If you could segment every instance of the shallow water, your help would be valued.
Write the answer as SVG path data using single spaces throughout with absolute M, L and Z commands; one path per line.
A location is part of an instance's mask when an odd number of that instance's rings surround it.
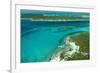
M 42 62 L 49 61 L 49 60 L 52 55 L 57 49 L 57 48 L 59 45 L 61 40 L 64 39 L 65 35 L 66 36 L 80 32 L 89 32 L 89 21 L 62 21 L 58 22 L 52 21 L 53 22 L 43 21 L 35 21 L 25 20 L 21 20 L 21 61 L 22 63 L 31 62 Z

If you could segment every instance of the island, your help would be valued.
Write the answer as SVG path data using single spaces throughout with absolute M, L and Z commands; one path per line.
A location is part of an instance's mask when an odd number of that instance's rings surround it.
M 81 16 L 77 17 L 67 16 L 50 16 L 42 14 L 21 14 L 21 18 L 24 19 L 29 19 L 33 21 L 89 21 L 89 17 L 87 16 Z
M 59 49 L 55 52 L 50 61 L 66 61 L 81 60 L 85 60 L 89 59 L 89 53 L 90 55 L 89 50 L 89 33 L 87 32 L 80 32 L 82 33 L 78 33 L 74 35 L 71 35 L 65 38 L 63 42 L 65 43 L 63 44 L 58 47 Z

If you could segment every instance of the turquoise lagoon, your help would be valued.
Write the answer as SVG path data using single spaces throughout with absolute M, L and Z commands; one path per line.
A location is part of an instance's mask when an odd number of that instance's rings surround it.
M 29 19 L 21 19 L 21 63 L 27 63 L 42 62 L 46 62 L 50 61 L 50 60 L 52 56 L 58 48 L 58 47 L 61 43 L 62 40 L 66 37 L 72 34 L 75 34 L 81 32 L 89 32 L 89 21 L 33 21 Z

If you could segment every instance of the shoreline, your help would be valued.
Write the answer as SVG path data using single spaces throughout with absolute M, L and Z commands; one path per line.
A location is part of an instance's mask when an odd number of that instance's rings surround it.
M 60 61 L 58 62 L 63 61 L 67 61 L 71 60 L 69 61 L 76 60 L 82 60 L 89 59 L 89 52 L 85 51 L 86 52 L 82 51 L 82 50 L 81 46 L 74 41 L 70 40 L 72 36 L 80 36 L 78 35 L 85 33 L 83 32 L 79 33 L 76 33 L 76 34 L 65 37 L 63 41 L 65 43 L 62 45 L 60 45 L 60 48 L 58 45 L 58 50 L 55 52 L 54 53 L 51 58 L 50 62 L 54 61 L 55 62 Z M 87 34 L 88 34 L 88 32 L 84 32 Z M 66 45 L 67 45 L 67 46 L 66 47 Z M 65 47 L 64 48 L 64 46 L 65 46 Z M 81 50 L 81 51 L 80 52 L 80 50 Z
M 86 19 L 81 19 L 69 20 L 71 19 L 67 20 L 62 20 L 60 19 L 56 20 L 52 20 L 40 19 L 36 20 L 38 19 L 26 18 L 20 18 L 23 19 L 33 21 L 42 21 L 55 22 L 61 22 L 61 21 L 65 22 L 65 21 L 67 22 L 74 21 L 72 22 L 77 21 L 90 21 Z

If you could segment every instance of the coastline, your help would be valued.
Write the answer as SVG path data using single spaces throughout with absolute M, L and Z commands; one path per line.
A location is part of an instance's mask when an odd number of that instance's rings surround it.
M 55 22 L 62 22 L 69 21 L 67 22 L 74 21 L 90 21 L 86 19 L 75 19 L 74 20 L 72 19 L 73 20 L 70 19 L 65 20 L 67 19 L 63 20 L 65 19 L 59 19 L 55 20 L 51 19 L 53 20 L 48 19 L 50 20 L 46 19 L 48 20 L 44 19 L 38 19 L 26 18 L 20 18 L 23 19 L 33 21 L 42 21 Z
M 65 61 L 80 60 L 88 60 L 89 59 L 89 47 L 88 49 L 87 47 L 85 51 L 84 51 L 84 47 L 81 46 L 84 44 L 81 44 L 81 45 L 77 43 L 77 41 L 72 38 L 76 37 L 75 38 L 77 37 L 78 38 L 82 36 L 80 35 L 84 36 L 82 35 L 87 35 L 90 33 L 86 32 L 82 32 L 80 33 L 76 33 L 76 34 L 65 37 L 63 41 L 65 43 L 63 44 L 59 46 L 58 45 L 58 50 L 55 52 L 54 53 L 52 57 L 51 58 L 50 62 L 55 61 L 53 62 L 57 62 L 58 60 L 58 62 Z M 83 39 L 77 39 L 83 42 L 82 40 L 85 40 Z M 88 46 L 90 45 L 85 45 L 85 47 Z M 88 51 L 86 51 L 87 50 L 88 50 Z

